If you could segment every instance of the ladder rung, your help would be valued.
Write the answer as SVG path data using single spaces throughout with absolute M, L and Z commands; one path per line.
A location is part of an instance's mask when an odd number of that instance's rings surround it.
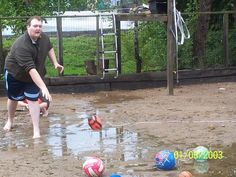
M 109 43 L 104 43 L 104 48 L 107 47 L 111 47 L 116 46 L 116 44 L 111 42 L 107 42 Z
M 104 60 L 114 60 L 114 57 L 105 57 Z M 103 59 L 102 58 L 98 59 L 102 61 Z
M 118 51 L 103 51 L 104 54 L 112 53 L 116 53 Z
M 106 36 L 110 36 L 114 35 L 115 37 L 116 33 L 104 33 L 101 35 Z
M 107 69 L 103 69 L 106 71 L 115 71 L 119 69 L 116 68 L 111 68 Z
M 115 54 L 117 52 L 115 51 L 101 51 L 98 53 L 105 54 Z

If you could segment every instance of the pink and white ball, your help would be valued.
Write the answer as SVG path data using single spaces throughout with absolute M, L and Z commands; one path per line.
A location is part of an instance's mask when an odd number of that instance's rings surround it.
M 83 167 L 83 172 L 89 177 L 101 177 L 105 168 L 103 164 L 103 161 L 100 159 L 96 157 L 91 157 L 89 158 L 84 162 Z

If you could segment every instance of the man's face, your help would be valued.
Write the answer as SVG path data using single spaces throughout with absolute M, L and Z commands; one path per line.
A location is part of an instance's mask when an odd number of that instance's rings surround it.
M 33 19 L 31 22 L 31 24 L 27 26 L 27 30 L 29 34 L 29 35 L 33 40 L 37 40 L 39 38 L 42 31 L 42 22 L 36 19 Z

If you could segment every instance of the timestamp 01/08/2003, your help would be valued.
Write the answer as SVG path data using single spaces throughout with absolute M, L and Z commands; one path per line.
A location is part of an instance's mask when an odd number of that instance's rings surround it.
M 174 155 L 175 159 L 200 159 L 198 158 L 205 159 L 213 159 L 215 160 L 224 158 L 223 151 L 213 151 L 201 152 L 190 150 L 185 152 L 181 151 L 174 151 Z

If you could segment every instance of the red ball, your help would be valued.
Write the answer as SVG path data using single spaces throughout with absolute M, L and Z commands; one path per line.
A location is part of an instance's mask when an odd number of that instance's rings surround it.
M 102 176 L 103 172 L 105 168 L 103 164 L 102 160 L 96 157 L 91 157 L 89 158 L 84 162 L 83 167 L 83 172 L 89 177 L 98 177 Z
M 178 177 L 192 177 L 192 174 L 188 171 L 182 171 L 179 175 Z
M 90 127 L 94 130 L 98 130 L 97 131 L 102 129 L 102 123 L 101 118 L 95 115 L 93 116 L 92 117 L 88 119 L 88 123 Z

